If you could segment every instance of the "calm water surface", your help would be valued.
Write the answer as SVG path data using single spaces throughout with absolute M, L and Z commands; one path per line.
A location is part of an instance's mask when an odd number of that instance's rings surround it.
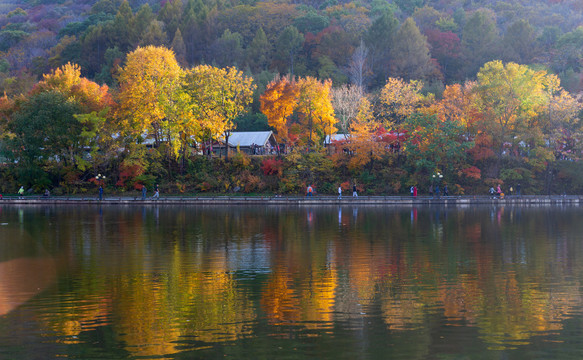
M 0 208 L 0 359 L 364 359 L 583 359 L 583 207 L 405 207 L 279 207 L 85 206 L 4 206 Z

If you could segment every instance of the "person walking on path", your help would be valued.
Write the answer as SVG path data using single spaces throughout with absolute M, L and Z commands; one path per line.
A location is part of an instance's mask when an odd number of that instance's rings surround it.
M 309 186 L 308 184 L 307 191 L 307 195 L 305 196 L 309 197 L 312 197 L 313 193 L 313 189 L 311 183 Z
M 416 185 L 414 186 L 413 187 L 413 197 L 416 198 L 418 193 L 418 190 Z
M 446 185 L 444 185 L 444 187 L 443 192 L 444 196 L 449 196 L 448 186 Z
M 410 192 L 411 196 L 414 196 L 414 186 L 411 186 L 410 188 Z
M 101 201 L 103 198 L 103 188 L 101 185 L 99 188 L 99 200 Z
M 155 199 L 159 199 L 159 191 L 157 186 L 156 184 L 156 189 L 154 194 L 153 197 Z
M 147 190 L 144 184 L 142 187 L 142 200 L 145 200 L 146 198 Z
M 502 192 L 500 184 L 498 184 L 496 191 L 497 195 L 500 196 Z
M 22 185 L 18 191 L 19 197 L 19 199 L 22 199 L 24 194 L 24 188 Z
M 338 199 L 341 199 L 342 197 L 342 189 L 340 185 L 338 188 Z
M 357 191 L 356 184 L 353 184 L 353 197 L 358 197 Z

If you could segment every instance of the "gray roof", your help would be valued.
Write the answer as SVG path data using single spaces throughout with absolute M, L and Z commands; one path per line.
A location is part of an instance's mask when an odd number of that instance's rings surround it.
M 243 147 L 248 147 L 252 145 L 264 146 L 269 142 L 269 138 L 273 136 L 273 131 L 259 131 L 257 132 L 232 132 L 229 137 L 229 145 L 234 147 L 238 146 Z
M 336 133 L 338 134 L 326 135 L 326 137 L 324 143 L 325 144 L 329 144 L 334 141 L 341 141 L 346 140 L 348 139 L 348 135 L 344 134 L 340 134 Z

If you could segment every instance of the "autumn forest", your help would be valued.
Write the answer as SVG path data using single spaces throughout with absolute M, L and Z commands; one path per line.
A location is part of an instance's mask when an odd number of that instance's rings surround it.
M 576 0 L 547 0 L 511 2 L 446 0 L 284 1 L 271 2 L 223 0 L 118 1 L 15 0 L 0 5 L 0 156 L 0 192 L 13 193 L 22 185 L 39 194 L 48 188 L 56 195 L 92 193 L 101 184 L 110 192 L 124 193 L 159 184 L 165 193 L 254 193 L 299 194 L 311 183 L 319 194 L 334 193 L 339 184 L 349 190 L 354 182 L 363 194 L 404 195 L 413 184 L 426 193 L 434 174 L 440 173 L 451 194 L 486 194 L 489 187 L 501 184 L 505 190 L 520 184 L 524 194 L 571 194 L 583 192 L 583 99 L 583 6 Z M 215 151 L 234 131 L 274 131 L 279 147 L 267 155 L 248 155 L 238 149 Z

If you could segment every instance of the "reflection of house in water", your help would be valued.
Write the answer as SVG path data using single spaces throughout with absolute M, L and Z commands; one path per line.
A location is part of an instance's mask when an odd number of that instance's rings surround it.
M 277 154 L 278 144 L 272 131 L 258 131 L 256 132 L 232 132 L 228 139 L 228 146 L 231 151 L 238 149 L 242 152 L 252 155 L 262 155 Z M 225 143 L 224 140 L 213 146 L 213 151 L 225 154 Z

